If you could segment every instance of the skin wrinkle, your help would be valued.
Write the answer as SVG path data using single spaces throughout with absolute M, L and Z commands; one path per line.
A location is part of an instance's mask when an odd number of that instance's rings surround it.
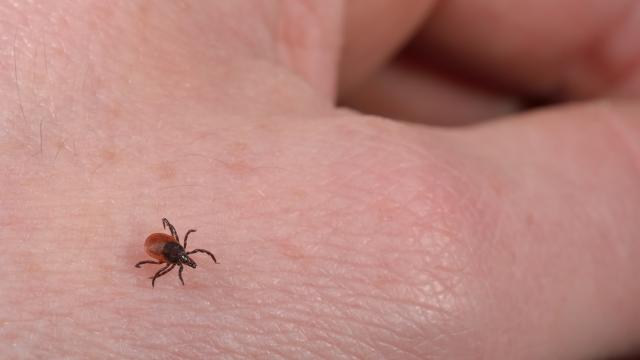
M 343 302 L 348 305 L 346 315 L 343 320 L 350 319 L 348 315 L 356 313 L 362 313 L 361 317 L 355 319 L 351 318 L 352 321 L 356 320 L 356 323 L 360 323 L 369 327 L 373 327 L 379 330 L 388 330 L 382 322 L 377 323 L 373 323 L 364 319 L 370 318 L 370 314 L 375 312 L 368 308 L 374 307 L 384 309 L 392 300 L 385 297 L 368 296 L 364 296 L 361 294 L 354 294 L 350 296 L 340 295 L 336 294 L 332 299 L 327 298 L 322 301 L 329 300 Z M 409 309 L 419 309 L 421 310 L 425 308 L 425 304 L 415 304 L 411 302 L 404 303 L 400 302 L 401 307 Z M 403 319 L 404 322 L 410 323 L 411 321 L 416 322 L 415 316 L 410 316 Z M 377 306 L 371 306 L 365 301 L 370 300 L 377 300 Z M 318 288 L 324 291 L 337 289 L 334 287 L 321 287 Z M 326 315 L 335 315 L 333 310 Z M 425 312 L 430 313 L 432 309 L 425 309 Z M 303 287 L 307 284 L 302 284 L 297 287 Z M 340 290 L 344 290 L 343 288 L 339 288 Z
M 18 76 L 18 69 L 16 55 L 16 47 L 18 32 L 17 28 L 14 35 L 12 51 L 13 64 L 14 68 L 14 78 L 18 103 L 23 122 L 27 121 L 24 109 L 20 87 L 20 82 Z
M 244 355 L 254 357 L 259 356 L 264 356 L 264 353 L 268 353 L 272 352 L 277 353 L 282 353 L 282 346 L 278 343 L 278 339 L 283 337 L 284 334 L 277 331 L 270 331 L 271 336 L 264 335 L 264 332 L 258 332 L 254 335 L 249 335 L 238 344 L 228 343 L 221 348 L 235 349 L 234 351 Z M 250 344 L 258 344 L 259 342 L 265 345 L 260 347 Z M 305 351 L 313 351 L 309 349 L 305 349 Z M 264 340 L 269 340 L 266 344 Z M 290 346 L 295 347 L 295 344 Z M 237 336 L 233 335 L 236 339 Z M 236 349 L 242 349 L 239 351 Z
M 382 295 L 382 296 L 369 295 L 368 293 L 363 295 L 362 293 L 358 293 L 356 297 L 362 298 L 364 299 L 369 298 L 387 301 L 397 300 L 399 300 L 394 298 L 390 298 L 387 296 Z M 422 308 L 426 305 L 425 304 L 421 302 L 416 302 L 410 301 L 404 304 L 409 305 L 410 305 Z M 436 311 L 443 311 L 436 308 L 431 308 L 431 310 Z M 328 290 L 330 288 L 324 287 L 324 290 Z M 337 289 L 341 289 L 345 290 L 342 286 Z M 398 302 L 402 304 L 402 301 Z M 323 288 L 322 286 L 319 287 Z M 445 314 L 447 313 L 442 313 Z
M 346 323 L 353 324 L 352 328 L 364 328 L 370 331 L 374 331 L 390 337 L 396 337 L 400 334 L 395 333 L 393 329 L 389 329 L 385 324 L 377 323 L 367 319 L 371 319 L 371 311 L 364 309 L 357 309 L 362 311 L 357 311 L 354 309 L 347 311 L 344 314 L 333 311 L 335 307 L 323 313 L 332 321 L 340 321 L 346 324 Z M 301 309 L 297 313 L 297 314 L 307 318 L 311 318 L 315 316 L 314 311 Z M 296 313 L 296 309 L 289 306 L 283 306 L 282 308 L 287 311 L 285 316 L 289 316 L 289 312 Z M 324 301 L 308 303 L 304 305 L 320 305 L 331 299 L 324 299 Z M 303 325 L 307 323 L 302 317 L 297 323 L 299 325 Z M 373 344 L 369 344 L 370 348 Z

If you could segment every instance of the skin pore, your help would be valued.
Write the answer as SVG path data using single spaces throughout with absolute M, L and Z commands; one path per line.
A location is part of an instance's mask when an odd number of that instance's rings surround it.
M 633 43 L 635 6 L 620 0 L 604 14 L 596 8 L 575 15 L 589 32 L 559 35 L 547 45 L 526 16 L 504 10 L 503 1 L 489 1 L 495 32 L 478 20 L 479 32 L 446 28 L 469 17 L 461 2 L 409 1 L 412 11 L 385 2 L 293 1 L 269 2 L 77 2 L 68 0 L 35 4 L 17 2 L 0 5 L 0 190 L 0 237 L 7 243 L 0 255 L 0 352 L 3 358 L 176 358 L 230 358 L 591 359 L 626 351 L 639 341 L 638 229 L 640 160 L 637 53 L 615 42 Z M 463 118 L 502 119 L 464 128 L 439 128 L 361 114 L 335 105 L 336 98 L 363 109 L 376 102 L 376 92 L 391 80 L 399 93 L 407 88 L 401 78 L 381 76 L 399 63 L 377 69 L 417 31 L 413 61 L 421 62 L 433 48 L 444 58 L 499 79 L 511 92 L 504 96 L 473 89 L 465 82 L 443 87 L 451 101 L 425 107 L 414 97 L 399 97 L 394 109 L 408 109 L 424 123 L 449 112 L 438 105 L 477 110 L 473 113 L 452 112 L 451 124 Z M 148 285 L 153 270 L 132 268 L 144 256 L 143 241 L 150 233 L 159 232 L 163 216 L 181 229 L 198 228 L 189 247 L 210 249 L 222 264 L 202 262 L 184 287 L 175 280 Z M 498 46 L 516 41 L 487 42 L 516 23 L 522 29 L 541 67 L 532 67 L 526 55 L 508 47 L 511 67 L 503 72 Z M 516 113 L 515 98 L 553 94 L 560 87 L 563 100 L 594 96 L 589 102 Z M 583 76 L 562 77 L 567 72 L 554 59 L 574 60 Z M 434 87 L 433 78 L 452 84 L 443 72 L 426 75 L 424 86 Z M 566 0 L 567 13 L 585 4 Z M 545 13 L 544 2 L 526 14 Z M 485 53 L 468 45 L 486 43 Z M 402 119 L 407 112 L 393 110 L 390 114 Z M 596 52 L 596 66 L 585 60 Z

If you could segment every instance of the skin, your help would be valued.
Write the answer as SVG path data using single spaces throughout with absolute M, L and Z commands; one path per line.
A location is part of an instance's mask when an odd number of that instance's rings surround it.
M 499 0 L 486 1 L 481 16 L 463 0 L 413 2 L 417 11 L 401 11 L 388 0 L 367 8 L 364 1 L 200 2 L 73 2 L 68 0 L 38 4 L 17 2 L 0 5 L 0 233 L 5 245 L 0 253 L 0 352 L 2 358 L 237 358 L 578 359 L 604 358 L 626 351 L 640 340 L 640 285 L 638 281 L 640 185 L 640 69 L 640 6 L 632 1 L 590 2 L 576 1 L 530 1 L 521 9 Z M 148 285 L 153 268 L 136 269 L 131 266 L 144 257 L 143 241 L 150 233 L 161 232 L 161 217 L 168 217 L 178 229 L 198 227 L 188 246 L 210 249 L 222 264 L 202 261 L 196 272 L 185 269 L 186 287 L 173 280 Z M 338 101 L 367 111 L 388 86 L 408 96 L 389 99 L 392 109 L 378 112 L 398 119 L 363 115 L 334 105 Z M 425 66 L 399 77 L 390 76 L 405 59 L 381 64 L 417 30 L 409 59 Z M 517 105 L 530 98 L 584 101 L 523 112 Z M 448 100 L 430 104 L 416 95 L 418 89 L 440 87 Z M 428 65 L 433 51 L 441 61 L 466 69 L 464 76 L 449 77 L 452 70 Z M 471 123 L 477 127 L 439 128 L 428 125 Z M 382 31 L 377 45 L 362 40 Z M 495 93 L 486 83 L 502 84 L 505 90 Z

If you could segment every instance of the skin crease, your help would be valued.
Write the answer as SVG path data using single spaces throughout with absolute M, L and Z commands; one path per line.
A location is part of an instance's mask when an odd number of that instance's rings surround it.
M 615 95 L 624 86 L 628 100 L 601 99 L 521 113 L 476 127 L 443 129 L 369 116 L 334 107 L 332 94 L 344 83 L 362 83 L 385 55 L 372 56 L 369 73 L 349 80 L 350 59 L 341 56 L 341 37 L 345 54 L 365 54 L 374 48 L 357 49 L 356 35 L 340 33 L 365 29 L 340 25 L 356 16 L 348 4 L 307 1 L 299 9 L 285 1 L 257 6 L 252 1 L 163 3 L 137 2 L 61 2 L 1 4 L 0 70 L 0 237 L 8 243 L 0 257 L 0 358 L 355 358 L 448 359 L 587 359 L 610 356 L 639 343 L 638 231 L 640 160 L 640 109 L 632 92 L 635 68 L 624 63 L 630 84 L 599 82 L 598 94 Z M 157 268 L 134 269 L 133 264 L 145 258 L 143 242 L 150 233 L 162 231 L 161 217 L 169 217 L 181 236 L 191 227 L 199 230 L 189 238 L 190 247 L 207 248 L 217 255 L 219 266 L 198 257 L 199 269 L 185 269 L 185 288 L 172 273 L 160 279 L 152 290 L 148 278 Z M 397 34 L 380 41 L 380 53 L 386 53 L 409 35 Z M 623 71 L 613 62 L 590 73 Z M 465 106 L 464 96 L 455 97 L 455 106 Z M 386 21 L 379 17 L 358 24 Z M 539 83 L 523 84 L 539 91 Z

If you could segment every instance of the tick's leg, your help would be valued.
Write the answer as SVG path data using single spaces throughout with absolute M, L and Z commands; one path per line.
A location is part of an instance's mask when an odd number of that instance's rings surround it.
M 185 234 L 183 247 L 186 251 L 187 245 L 187 240 L 190 233 L 195 232 L 197 231 L 195 229 L 191 229 L 189 230 L 188 230 L 186 234 Z
M 216 263 L 218 263 L 214 255 L 210 252 L 206 250 L 202 249 L 196 249 L 192 251 L 186 253 L 187 255 L 200 252 L 208 254 L 213 260 Z
M 144 260 L 146 261 L 142 261 L 136 264 L 135 267 L 140 268 L 140 265 L 145 264 L 161 264 L 163 263 L 158 261 L 158 262 L 150 260 Z
M 174 266 L 175 268 L 175 264 L 167 264 L 164 268 L 160 269 L 152 278 L 152 287 L 154 287 L 155 281 L 157 278 L 164 275 L 173 269 Z
M 182 273 L 184 269 L 183 265 L 181 263 L 179 266 L 179 278 L 183 286 L 184 286 L 184 282 L 182 277 Z
M 167 229 L 165 228 L 168 226 L 172 235 L 179 244 L 179 240 L 180 241 L 177 233 L 173 225 L 165 218 L 162 219 L 163 224 L 163 228 Z
M 170 271 L 171 271 L 173 267 L 169 266 L 172 264 L 166 264 L 168 265 L 158 271 L 156 275 L 158 276 L 156 277 L 160 277 L 164 275 Z M 153 279 L 153 277 L 150 277 L 150 279 Z

